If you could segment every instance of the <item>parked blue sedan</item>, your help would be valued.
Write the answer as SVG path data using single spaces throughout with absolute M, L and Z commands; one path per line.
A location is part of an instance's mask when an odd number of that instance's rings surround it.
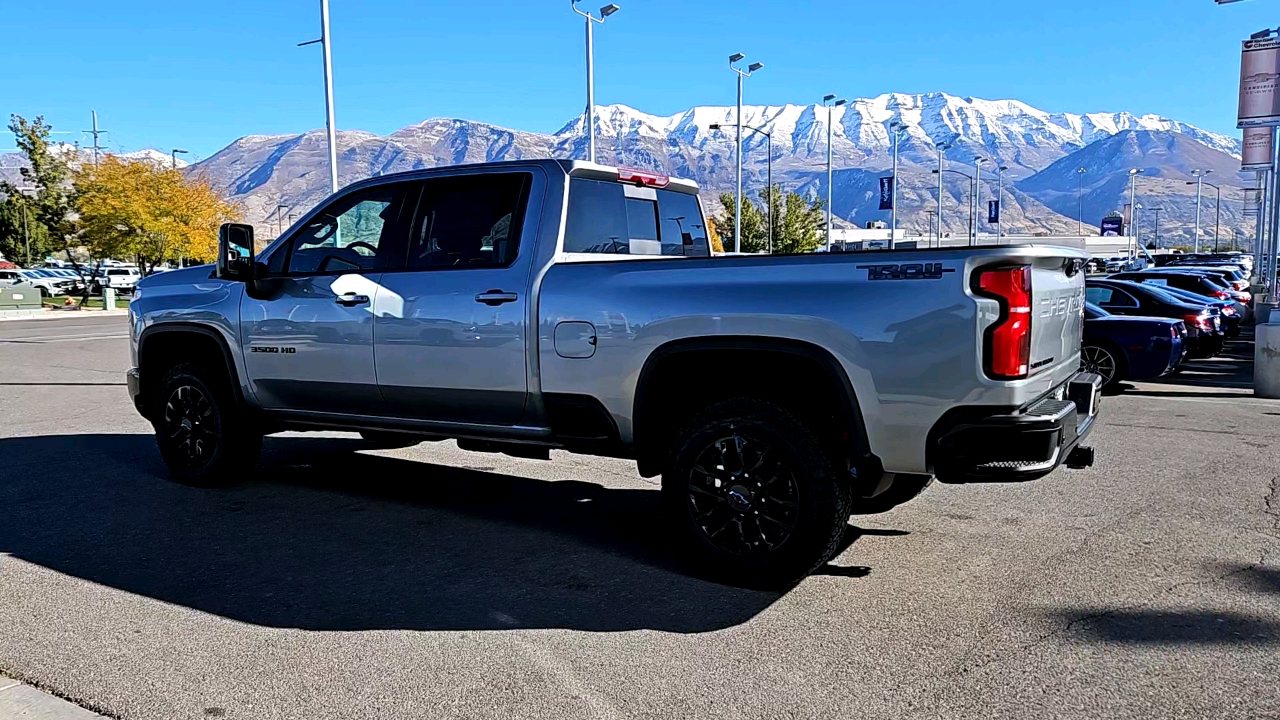
M 1152 317 L 1114 315 L 1091 303 L 1086 303 L 1083 341 L 1081 351 L 1081 370 L 1098 374 L 1103 379 L 1104 387 L 1113 387 L 1122 380 L 1154 378 L 1173 371 L 1184 358 L 1186 329 L 1181 320 Z

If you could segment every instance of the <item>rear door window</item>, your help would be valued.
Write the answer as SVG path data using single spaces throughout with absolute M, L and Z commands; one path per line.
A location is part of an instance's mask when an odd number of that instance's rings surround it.
M 409 270 L 507 267 L 516 259 L 519 249 L 519 238 L 531 177 L 528 173 L 482 173 L 478 174 L 431 179 L 424 182 L 419 208 L 411 233 L 407 266 Z

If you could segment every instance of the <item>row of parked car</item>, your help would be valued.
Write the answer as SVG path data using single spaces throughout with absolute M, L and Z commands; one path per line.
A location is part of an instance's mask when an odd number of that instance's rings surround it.
M 137 266 L 109 266 L 101 265 L 90 268 L 82 268 L 83 275 L 72 269 L 57 267 L 0 269 L 0 283 L 12 284 L 23 283 L 37 288 L 43 297 L 54 297 L 64 295 L 73 295 L 83 292 L 87 284 L 92 293 L 99 293 L 104 288 L 111 287 L 124 292 L 131 292 L 141 276 Z
M 1242 325 L 1252 321 L 1247 262 L 1237 256 L 1200 256 L 1173 259 L 1154 267 L 1086 279 L 1085 331 L 1082 349 L 1082 369 L 1102 375 L 1105 385 L 1114 388 L 1120 381 L 1152 378 L 1177 371 L 1184 360 L 1211 357 L 1222 352 L 1226 341 L 1239 335 Z

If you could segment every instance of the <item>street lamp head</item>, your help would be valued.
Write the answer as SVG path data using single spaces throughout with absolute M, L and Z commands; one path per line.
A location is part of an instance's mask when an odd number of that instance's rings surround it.
M 848 101 L 845 99 L 838 99 L 833 103 L 833 107 L 839 107 L 845 105 Z
M 1009 168 L 1006 166 L 1000 166 L 998 169 L 998 170 L 1003 171 L 1007 171 Z
M 722 126 L 718 123 L 713 123 L 708 126 L 709 131 L 710 130 L 720 130 Z
M 607 17 L 620 10 L 620 6 L 616 4 L 609 4 L 600 8 L 599 11 L 602 19 Z
M 751 73 L 757 71 L 765 65 L 761 62 L 755 62 L 747 66 L 748 72 Z
M 823 104 L 828 103 L 837 97 L 835 94 L 826 94 L 823 98 Z
M 729 56 L 728 60 L 731 65 L 745 58 L 745 55 L 741 53 L 734 53 Z
M 1084 173 L 1087 171 L 1085 167 L 1078 167 L 1076 172 L 1079 173 Z
M 188 154 L 189 152 L 188 150 L 184 149 L 178 149 L 176 148 L 171 150 L 172 153 L 183 154 Z

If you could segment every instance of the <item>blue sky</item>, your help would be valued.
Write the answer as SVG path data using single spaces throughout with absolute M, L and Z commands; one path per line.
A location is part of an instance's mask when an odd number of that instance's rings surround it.
M 625 104 L 664 115 L 698 104 L 732 104 L 735 91 L 725 56 L 738 50 L 767 66 L 747 82 L 748 103 L 812 102 L 828 91 L 853 96 L 937 90 L 992 99 L 1014 97 L 1049 111 L 1128 111 L 1158 113 L 1214 130 L 1233 133 L 1239 40 L 1270 23 L 1280 23 L 1280 0 L 1252 0 L 1219 7 L 1211 0 L 1078 0 L 1068 3 L 1002 0 L 968 3 L 934 0 L 618 0 L 623 9 L 597 30 L 597 102 Z M 111 149 L 187 147 L 203 158 L 243 134 L 296 132 L 324 125 L 319 46 L 297 48 L 296 43 L 318 36 L 318 0 L 60 0 L 55 3 L 6 3 L 0 22 L 0 113 L 44 114 L 65 139 L 81 139 L 95 108 Z M 463 117 L 533 131 L 554 131 L 583 109 L 582 23 L 566 0 L 331 0 L 337 125 L 384 133 L 431 116 Z M 3 134 L 0 149 L 12 148 L 12 137 Z

